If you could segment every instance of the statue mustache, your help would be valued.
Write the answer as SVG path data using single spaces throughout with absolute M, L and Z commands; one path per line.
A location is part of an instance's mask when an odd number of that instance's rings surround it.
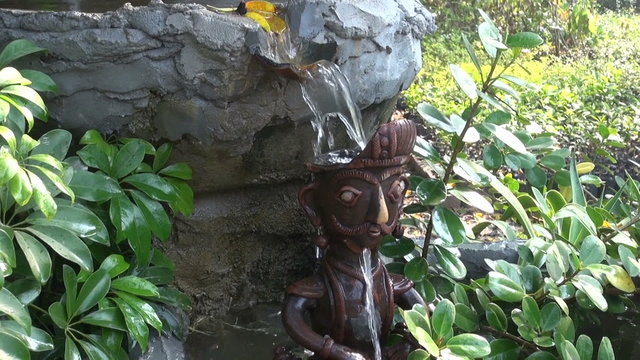
M 341 224 L 334 215 L 331 215 L 331 220 L 332 224 L 337 231 L 342 234 L 349 236 L 356 236 L 363 235 L 367 234 L 372 225 L 379 226 L 381 231 L 382 235 L 390 234 L 396 226 L 397 220 L 398 218 L 396 217 L 391 224 L 378 224 L 367 222 L 362 224 L 350 226 Z

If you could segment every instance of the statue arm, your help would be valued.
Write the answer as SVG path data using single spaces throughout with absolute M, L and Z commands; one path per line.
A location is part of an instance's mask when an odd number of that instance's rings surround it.
M 351 350 L 347 347 L 335 343 L 328 336 L 324 337 L 314 331 L 304 320 L 304 314 L 315 306 L 315 300 L 296 295 L 288 295 L 285 300 L 282 316 L 284 326 L 287 332 L 294 341 L 315 353 L 320 355 L 320 359 L 341 360 L 368 360 L 363 355 Z
M 412 288 L 403 293 L 396 294 L 395 299 L 396 304 L 404 310 L 408 310 L 412 308 L 416 304 L 421 304 L 426 310 L 427 307 L 424 301 L 415 289 Z

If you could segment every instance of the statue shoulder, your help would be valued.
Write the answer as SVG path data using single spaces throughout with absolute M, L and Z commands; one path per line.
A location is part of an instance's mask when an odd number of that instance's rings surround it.
M 303 279 L 292 284 L 287 287 L 286 292 L 289 295 L 295 295 L 300 296 L 306 298 L 315 299 L 319 299 L 324 295 L 325 291 L 325 285 L 323 280 L 319 275 L 316 275 Z
M 404 293 L 408 291 L 413 288 L 414 284 L 413 282 L 404 276 L 399 274 L 389 273 L 392 282 L 393 290 L 394 295 L 399 295 Z

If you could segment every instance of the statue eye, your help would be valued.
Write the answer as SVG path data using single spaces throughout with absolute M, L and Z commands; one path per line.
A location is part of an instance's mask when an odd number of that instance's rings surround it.
M 395 181 L 390 188 L 388 195 L 391 200 L 395 202 L 399 202 L 404 194 L 405 191 L 407 186 L 406 179 L 402 178 Z
M 340 191 L 337 197 L 340 202 L 347 206 L 351 206 L 355 205 L 355 204 L 361 193 L 362 192 L 354 188 L 347 186 L 348 187 L 343 187 Z

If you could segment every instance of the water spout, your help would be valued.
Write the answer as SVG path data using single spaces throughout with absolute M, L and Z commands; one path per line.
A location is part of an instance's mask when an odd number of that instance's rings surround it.
M 365 308 L 368 318 L 368 325 L 371 335 L 371 339 L 374 351 L 374 360 L 382 360 L 382 355 L 380 343 L 380 335 L 381 327 L 380 320 L 376 313 L 375 303 L 373 297 L 373 279 L 371 261 L 371 249 L 365 248 L 360 257 L 360 264 L 365 283 Z

